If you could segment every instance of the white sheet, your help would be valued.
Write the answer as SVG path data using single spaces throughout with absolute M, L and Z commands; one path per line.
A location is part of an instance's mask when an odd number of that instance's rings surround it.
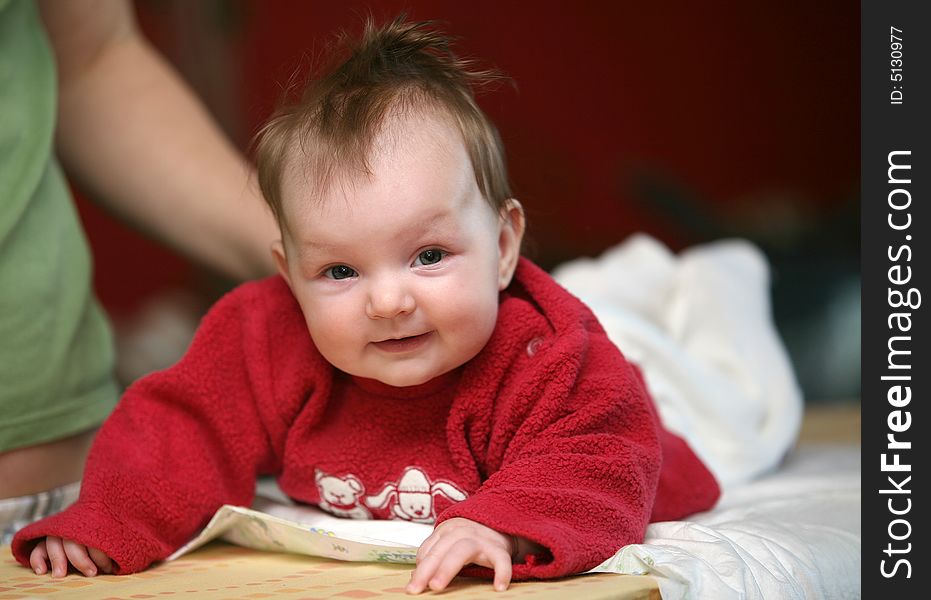
M 657 578 L 663 600 L 734 599 L 829 599 L 848 600 L 860 597 L 861 538 L 860 533 L 860 450 L 853 446 L 819 446 L 797 449 L 780 470 L 756 481 L 727 489 L 715 510 L 695 515 L 686 521 L 656 523 L 649 526 L 644 543 L 625 547 L 594 571 L 652 575 Z
M 826 448 L 797 450 L 778 471 L 772 472 L 795 442 L 802 415 L 802 398 L 786 352 L 772 322 L 769 300 L 769 269 L 763 253 L 745 241 L 733 240 L 693 247 L 676 256 L 652 237 L 637 234 L 596 259 L 579 259 L 556 268 L 553 277 L 590 306 L 612 339 L 629 359 L 640 365 L 665 425 L 685 438 L 717 477 L 725 492 L 716 508 L 683 521 L 651 524 L 643 544 L 627 546 L 595 570 L 656 576 L 664 600 L 693 599 L 856 598 L 860 596 L 860 469 L 858 448 Z

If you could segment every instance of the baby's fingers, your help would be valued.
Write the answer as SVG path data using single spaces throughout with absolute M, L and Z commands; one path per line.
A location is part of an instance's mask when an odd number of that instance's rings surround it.
M 46 573 L 48 566 L 47 562 L 49 557 L 46 548 L 46 542 L 43 540 L 35 546 L 30 555 L 30 564 L 36 574 L 41 575 Z
M 503 557 L 496 557 L 493 568 L 495 573 L 494 580 L 494 587 L 496 591 L 505 591 L 508 589 L 512 575 L 512 564 L 510 555 L 503 555 Z
M 494 569 L 494 579 L 493 583 L 495 591 L 507 591 L 512 575 L 512 563 L 511 556 L 502 549 L 495 547 L 490 549 L 486 549 L 480 556 L 472 561 L 476 564 Z
M 85 576 L 92 577 L 97 574 L 97 567 L 90 557 L 85 546 L 71 540 L 65 539 L 63 543 L 65 553 L 71 564 Z
M 435 553 L 418 566 L 415 578 L 407 590 L 417 593 L 427 586 L 434 591 L 444 590 L 465 565 L 475 564 L 491 568 L 495 570 L 494 586 L 497 591 L 505 591 L 511 579 L 511 567 L 510 556 L 501 548 L 478 543 L 471 539 L 460 539 L 449 547 L 443 554 Z
M 46 539 L 46 548 L 51 568 L 51 573 L 52 577 L 65 577 L 68 570 L 68 560 L 63 547 L 62 539 L 54 536 L 48 536 Z
M 87 548 L 91 559 L 97 566 L 101 573 L 110 574 L 113 572 L 113 564 L 109 556 L 95 548 L 89 547 Z
M 439 536 L 435 531 L 420 546 L 416 555 L 416 562 L 418 565 L 422 563 L 439 540 Z
M 434 544 L 434 548 L 431 553 L 422 555 L 418 552 L 417 565 L 411 575 L 411 579 L 406 588 L 406 592 L 410 594 L 418 594 L 426 590 L 440 564 L 444 561 L 445 557 L 443 552 L 439 550 L 438 546 L 448 546 L 448 543 Z

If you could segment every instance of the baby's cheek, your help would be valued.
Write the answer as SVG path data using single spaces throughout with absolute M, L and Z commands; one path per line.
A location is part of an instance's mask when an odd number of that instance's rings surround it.
M 489 339 L 495 327 L 498 311 L 497 295 L 494 299 L 482 298 L 477 298 L 470 304 L 463 306 L 459 317 L 457 321 L 461 326 L 464 335 L 470 339 L 471 343 L 481 349 Z
M 461 286 L 456 293 L 445 299 L 445 309 L 448 319 L 458 324 L 463 330 L 484 331 L 493 326 L 497 315 L 498 303 L 498 295 L 496 291 L 482 289 L 473 282 Z
M 339 321 L 334 321 L 322 326 L 313 327 L 310 331 L 311 337 L 316 347 L 326 360 L 338 368 L 345 370 L 357 360 L 359 351 L 364 345 L 356 334 L 360 329 L 360 324 L 339 326 Z

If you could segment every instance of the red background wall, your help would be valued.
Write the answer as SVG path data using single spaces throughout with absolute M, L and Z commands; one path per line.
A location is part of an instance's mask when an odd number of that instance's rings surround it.
M 722 234 L 746 235 L 787 254 L 814 232 L 845 226 L 836 239 L 855 240 L 856 230 L 836 216 L 855 211 L 859 173 L 859 5 L 844 1 L 749 3 L 538 2 L 385 1 L 137 1 L 142 28 L 188 78 L 242 148 L 272 109 L 283 84 L 306 56 L 317 54 L 337 29 L 356 30 L 369 10 L 382 20 L 406 9 L 412 18 L 444 20 L 444 30 L 461 38 L 459 50 L 500 68 L 513 78 L 518 89 L 503 87 L 479 100 L 502 131 L 517 195 L 528 209 L 536 257 L 545 267 L 584 254 L 595 254 L 639 230 L 648 231 L 676 248 Z M 196 285 L 205 273 L 120 227 L 82 200 L 80 205 L 97 259 L 97 288 L 105 304 L 116 313 L 130 311 L 152 293 L 169 286 Z

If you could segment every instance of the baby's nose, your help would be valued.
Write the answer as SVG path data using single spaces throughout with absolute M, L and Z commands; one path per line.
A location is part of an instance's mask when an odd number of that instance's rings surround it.
M 413 312 L 416 306 L 415 297 L 405 288 L 396 282 L 391 282 L 376 286 L 369 295 L 366 311 L 368 317 L 374 319 L 383 318 L 388 319 L 396 317 L 402 314 Z

